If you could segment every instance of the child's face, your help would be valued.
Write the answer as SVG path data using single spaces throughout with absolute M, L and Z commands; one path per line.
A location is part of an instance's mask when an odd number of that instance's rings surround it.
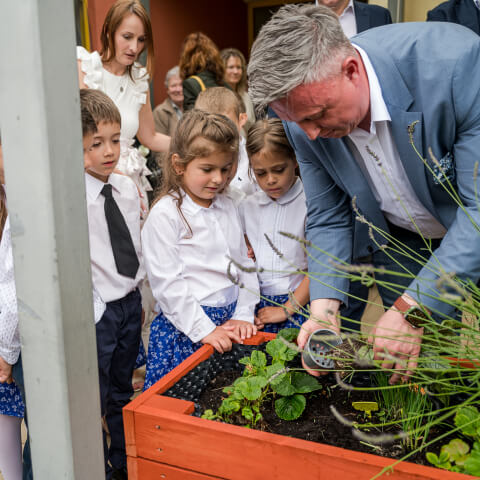
M 94 177 L 106 183 L 109 176 L 114 170 L 117 164 L 120 154 L 120 125 L 117 123 L 100 122 L 97 126 L 97 132 L 83 137 L 84 157 L 84 167 L 87 172 Z
M 225 186 L 227 180 L 234 160 L 232 153 L 224 152 L 215 152 L 204 158 L 196 158 L 184 166 L 175 163 L 178 159 L 178 155 L 173 155 L 172 160 L 175 169 L 178 174 L 182 175 L 182 187 L 195 203 L 203 207 L 208 208 L 211 204 L 217 193 L 221 192 Z
M 263 150 L 251 157 L 250 162 L 258 184 L 263 191 L 274 200 L 283 196 L 293 185 L 296 179 L 295 170 L 297 165 L 295 160 L 288 157 L 281 153 L 268 151 Z

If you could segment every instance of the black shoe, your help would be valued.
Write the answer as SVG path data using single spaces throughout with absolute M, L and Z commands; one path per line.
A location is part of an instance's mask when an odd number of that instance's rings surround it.
M 126 467 L 121 469 L 114 469 L 111 478 L 111 480 L 128 480 L 128 476 Z

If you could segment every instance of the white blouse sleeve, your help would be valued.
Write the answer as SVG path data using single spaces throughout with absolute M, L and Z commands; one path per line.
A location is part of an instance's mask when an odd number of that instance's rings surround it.
M 20 352 L 20 339 L 18 327 L 18 317 L 16 291 L 14 277 L 13 258 L 8 216 L 0 244 L 0 356 L 8 363 L 12 365 L 17 362 Z
M 160 307 L 162 312 L 175 327 L 189 337 L 192 342 L 196 343 L 216 329 L 215 325 L 204 312 L 201 306 L 189 289 L 187 282 L 183 277 L 184 265 L 179 253 L 178 242 L 180 233 L 184 228 L 176 211 L 169 211 L 168 207 L 177 208 L 172 204 L 164 203 L 163 205 L 159 203 L 151 210 L 142 230 L 142 247 L 145 265 L 153 294 Z
M 81 70 L 85 75 L 83 80 L 85 85 L 89 88 L 94 89 L 101 90 L 102 88 L 103 74 L 101 57 L 97 51 L 91 53 L 81 46 L 77 46 L 77 60 L 79 60 L 81 64 Z

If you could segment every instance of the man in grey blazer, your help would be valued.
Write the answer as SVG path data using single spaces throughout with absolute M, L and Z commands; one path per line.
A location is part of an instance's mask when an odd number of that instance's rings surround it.
M 416 366 L 423 330 L 414 320 L 426 309 L 437 318 L 454 314 L 454 306 L 441 296 L 439 282 L 452 272 L 462 279 L 477 282 L 480 276 L 480 215 L 475 193 L 480 185 L 474 166 L 480 151 L 480 96 L 476 86 L 480 84 L 480 38 L 462 27 L 448 24 L 395 24 L 367 31 L 348 40 L 343 33 L 336 16 L 330 9 L 320 6 L 284 6 L 262 29 L 252 49 L 249 67 L 249 93 L 254 103 L 261 108 L 269 104 L 284 121 L 287 134 L 297 154 L 307 198 L 307 238 L 320 249 L 311 248 L 310 271 L 318 281 L 310 280 L 311 313 L 338 331 L 337 313 L 341 304 L 348 302 L 348 280 L 336 266 L 342 262 L 355 263 L 365 258 L 376 266 L 398 271 L 399 275 L 377 274 L 377 282 L 387 310 L 377 322 L 374 340 L 375 358 L 384 358 L 384 367 L 397 370 L 390 381 L 406 380 Z M 305 322 L 299 336 L 299 345 L 303 346 L 310 332 L 318 328 L 318 322 L 312 318 Z M 410 258 L 397 254 L 391 237 L 400 239 L 409 248 Z M 403 285 L 392 292 L 387 282 Z

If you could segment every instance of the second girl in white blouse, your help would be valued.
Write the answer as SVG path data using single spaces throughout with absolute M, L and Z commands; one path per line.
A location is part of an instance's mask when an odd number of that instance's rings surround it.
M 254 266 L 247 254 L 239 217 L 233 202 L 224 195 L 218 194 L 224 187 L 238 151 L 238 133 L 233 123 L 224 116 L 193 110 L 182 116 L 173 138 L 169 155 L 163 166 L 163 188 L 158 200 L 152 208 L 142 231 L 142 244 L 146 268 L 154 296 L 161 311 L 151 325 L 145 385 L 146 389 L 180 363 L 203 344 L 210 344 L 220 353 L 231 349 L 232 340 L 239 342 L 255 333 L 254 309 L 258 299 L 258 283 L 255 273 L 245 273 L 231 264 L 230 271 L 244 288 L 239 288 L 227 275 L 230 258 L 246 266 Z
M 258 120 L 249 130 L 246 146 L 251 168 L 262 191 L 249 196 L 239 206 L 245 232 L 253 249 L 259 271 L 258 276 L 262 298 L 258 306 L 255 322 L 258 328 L 275 333 L 281 328 L 298 327 L 306 318 L 306 311 L 301 309 L 309 302 L 309 279 L 296 270 L 307 271 L 307 259 L 301 243 L 280 233 L 287 232 L 301 239 L 305 238 L 306 202 L 301 179 L 296 176 L 297 163 L 294 152 L 285 134 L 282 123 L 279 119 Z M 289 293 L 293 293 L 294 303 L 289 298 Z

